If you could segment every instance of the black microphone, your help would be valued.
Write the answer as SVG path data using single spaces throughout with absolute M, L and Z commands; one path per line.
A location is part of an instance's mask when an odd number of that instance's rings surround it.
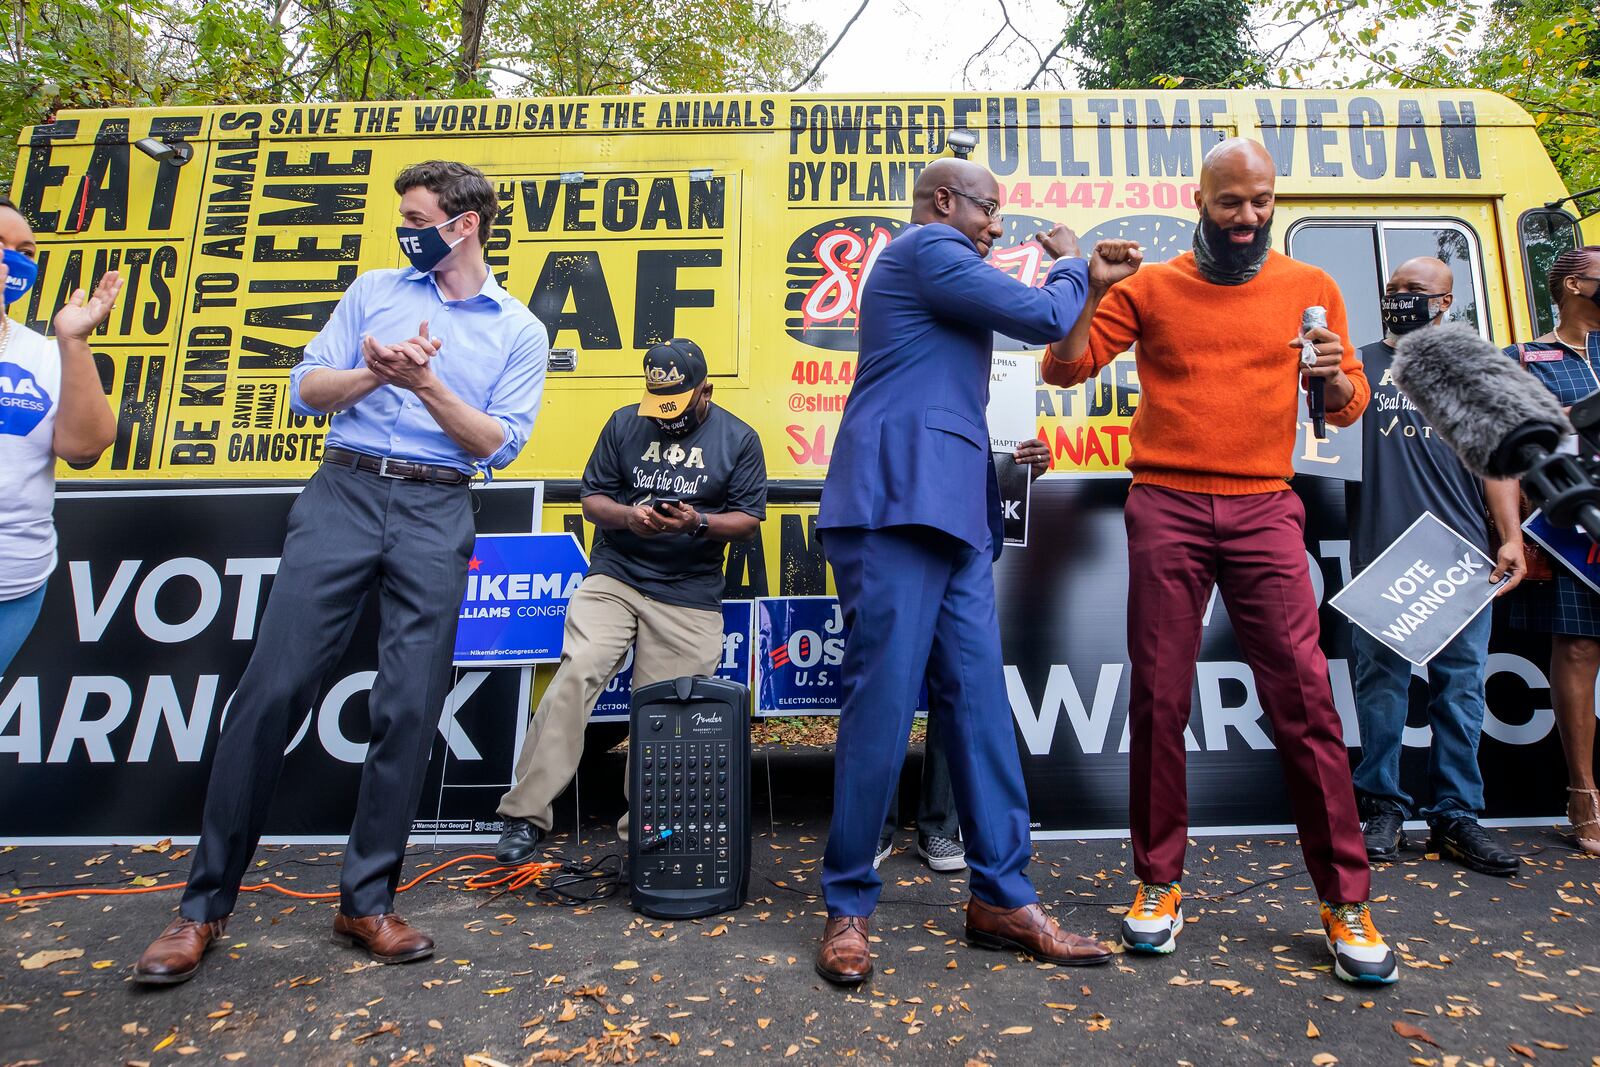
M 1555 397 L 1534 377 L 1463 323 L 1414 330 L 1399 341 L 1391 370 L 1395 382 L 1468 469 L 1487 478 L 1521 477 L 1523 489 L 1556 526 L 1580 526 L 1594 539 L 1600 542 L 1600 484 L 1580 456 L 1554 453 L 1564 436 L 1574 431 Z
M 1319 440 L 1327 440 L 1325 395 L 1326 379 L 1312 376 L 1309 380 L 1307 401 L 1308 413 L 1312 420 L 1314 437 Z M 1302 319 L 1301 328 L 1302 335 L 1314 327 L 1327 328 L 1327 310 L 1319 305 L 1305 308 Z M 1315 366 L 1317 358 L 1314 342 L 1306 340 L 1302 342 L 1302 366 L 1308 368 Z

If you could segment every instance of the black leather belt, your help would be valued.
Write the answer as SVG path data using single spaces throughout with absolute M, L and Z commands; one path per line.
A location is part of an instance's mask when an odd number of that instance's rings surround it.
M 323 453 L 323 462 L 351 467 L 386 477 L 447 485 L 463 484 L 470 481 L 470 476 L 454 468 L 366 454 L 335 447 L 325 447 Z

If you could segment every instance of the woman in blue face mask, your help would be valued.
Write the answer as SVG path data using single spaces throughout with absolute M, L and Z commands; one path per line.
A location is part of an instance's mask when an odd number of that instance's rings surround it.
M 100 384 L 88 342 L 89 335 L 106 320 L 122 284 L 117 272 L 104 275 L 89 298 L 79 289 L 53 319 L 55 338 L 50 340 L 0 311 L 0 499 L 6 502 L 0 513 L 0 674 L 4 673 L 38 616 L 48 578 L 56 563 L 56 536 L 52 517 L 56 458 L 79 464 L 94 463 L 114 440 L 117 422 Z M 0 197 L 0 300 L 8 313 L 34 285 L 37 275 L 35 238 L 29 223 L 8 199 Z

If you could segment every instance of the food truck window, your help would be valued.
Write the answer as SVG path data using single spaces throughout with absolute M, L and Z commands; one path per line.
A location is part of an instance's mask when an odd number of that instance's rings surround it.
M 1385 282 L 1394 269 L 1411 258 L 1426 256 L 1442 259 L 1453 270 L 1455 301 L 1446 319 L 1469 324 L 1488 337 L 1488 324 L 1483 293 L 1483 276 L 1477 236 L 1470 226 L 1451 220 L 1422 220 L 1327 222 L 1319 221 L 1300 222 L 1290 230 L 1288 244 L 1290 256 L 1317 265 L 1334 277 L 1346 302 L 1353 342 L 1360 345 L 1382 337 L 1383 331 L 1378 304 Z
M 1546 334 L 1555 327 L 1556 314 L 1545 283 L 1549 272 L 1559 254 L 1578 246 L 1577 228 L 1573 218 L 1562 210 L 1538 209 L 1524 213 L 1519 222 L 1519 234 L 1527 289 L 1535 336 Z

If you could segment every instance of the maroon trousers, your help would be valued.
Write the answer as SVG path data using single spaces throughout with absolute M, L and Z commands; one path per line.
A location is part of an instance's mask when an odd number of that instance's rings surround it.
M 1128 645 L 1132 669 L 1130 704 L 1130 815 L 1136 874 L 1146 883 L 1181 880 L 1188 830 L 1185 740 L 1205 609 L 1214 585 L 1219 587 L 1235 634 L 1252 672 L 1283 766 L 1305 861 L 1319 896 L 1333 902 L 1359 902 L 1369 898 L 1369 871 L 1339 717 L 1333 704 L 1326 659 L 1318 645 L 1319 620 L 1305 561 L 1303 505 L 1292 491 L 1233 496 L 1210 495 L 1136 484 L 1130 491 L 1125 513 L 1129 551 Z

